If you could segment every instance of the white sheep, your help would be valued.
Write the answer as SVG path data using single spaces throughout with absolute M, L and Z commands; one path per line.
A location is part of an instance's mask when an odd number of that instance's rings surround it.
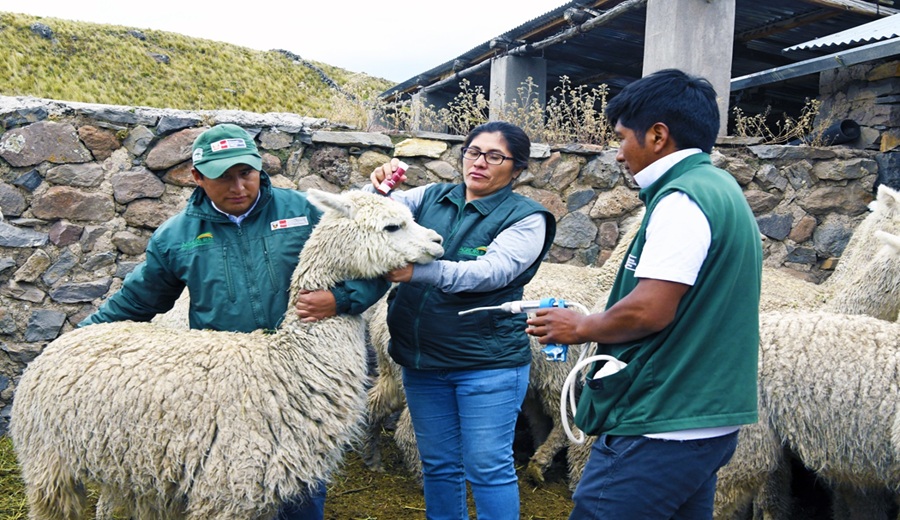
M 407 208 L 389 199 L 360 191 L 336 195 L 309 189 L 309 200 L 325 212 L 302 252 L 291 282 L 292 296 L 282 324 L 275 332 L 234 333 L 203 330 L 177 330 L 146 323 L 122 322 L 93 325 L 74 330 L 53 341 L 26 369 L 17 388 L 12 409 L 11 433 L 21 467 L 32 518 L 79 519 L 85 502 L 85 482 L 97 483 L 104 497 L 138 519 L 270 519 L 283 502 L 307 494 L 311 486 L 328 479 L 340 462 L 346 445 L 358 434 L 365 411 L 366 359 L 363 318 L 343 315 L 313 323 L 300 322 L 292 307 L 299 289 L 326 289 L 343 279 L 376 277 L 410 262 L 428 262 L 442 254 L 439 235 L 416 224 Z

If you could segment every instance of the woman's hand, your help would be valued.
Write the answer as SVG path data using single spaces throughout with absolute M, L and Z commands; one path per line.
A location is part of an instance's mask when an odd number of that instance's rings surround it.
M 370 176 L 370 179 L 374 187 L 378 187 L 381 183 L 398 169 L 400 161 L 396 158 L 392 158 L 391 161 L 380 166 L 375 169 Z M 404 173 L 397 184 L 404 182 L 408 179 Z

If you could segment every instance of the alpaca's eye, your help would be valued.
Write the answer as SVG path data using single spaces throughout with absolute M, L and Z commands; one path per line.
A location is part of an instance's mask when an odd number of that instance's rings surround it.
M 399 231 L 402 227 L 398 225 L 388 225 L 384 227 L 384 231 L 391 233 Z

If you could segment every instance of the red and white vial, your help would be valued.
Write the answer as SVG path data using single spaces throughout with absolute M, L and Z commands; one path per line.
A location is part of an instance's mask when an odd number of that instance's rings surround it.
M 400 161 L 397 170 L 390 176 L 385 178 L 377 188 L 380 193 L 386 194 L 393 189 L 408 168 L 408 165 L 404 162 Z

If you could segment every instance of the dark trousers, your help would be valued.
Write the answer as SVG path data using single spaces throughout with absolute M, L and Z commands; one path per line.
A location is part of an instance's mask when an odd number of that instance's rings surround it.
M 326 486 L 322 482 L 310 496 L 282 505 L 275 520 L 323 520 L 326 495 Z
M 640 436 L 600 436 L 594 444 L 582 477 L 573 496 L 574 507 L 569 520 L 607 519 L 678 520 L 708 520 L 712 518 L 717 470 L 730 460 L 736 447 L 738 432 L 714 438 L 682 441 L 653 439 Z

